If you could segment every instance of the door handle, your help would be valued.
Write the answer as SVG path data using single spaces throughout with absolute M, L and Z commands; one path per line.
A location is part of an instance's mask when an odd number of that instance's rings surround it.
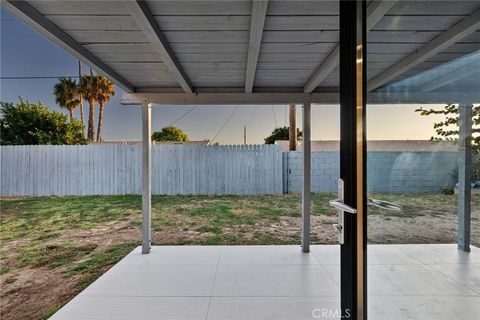
M 345 244 L 345 234 L 346 230 L 344 222 L 345 218 L 345 212 L 353 214 L 357 213 L 356 209 L 344 203 L 344 181 L 339 178 L 337 188 L 338 186 L 338 199 L 333 200 L 329 201 L 329 205 L 335 208 L 337 212 L 337 223 L 332 225 L 337 233 L 338 242 L 341 244 Z
M 335 200 L 328 201 L 330 206 L 335 208 L 337 212 L 337 223 L 336 223 L 332 225 L 335 230 L 337 233 L 338 241 L 340 244 L 344 244 L 345 240 L 344 214 L 347 212 L 352 214 L 356 214 L 357 210 L 354 208 L 344 203 L 339 199 L 335 199 Z M 341 184 L 339 181 L 339 185 L 342 185 L 342 188 L 339 187 L 339 190 L 344 188 L 343 187 L 343 180 Z M 343 196 L 341 195 L 339 194 L 339 196 Z
M 340 211 L 348 212 L 354 214 L 358 213 L 356 212 L 358 211 L 354 208 L 344 203 L 339 199 L 335 199 L 335 200 L 328 201 L 330 206 L 335 208 Z
M 373 199 L 367 199 L 367 205 L 371 205 L 377 207 L 381 209 L 391 211 L 400 212 L 402 211 L 402 207 L 399 205 L 389 202 L 383 200 Z

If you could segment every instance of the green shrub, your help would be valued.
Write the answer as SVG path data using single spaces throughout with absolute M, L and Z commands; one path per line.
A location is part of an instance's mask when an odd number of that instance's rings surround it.
M 31 103 L 20 98 L 20 102 L 16 104 L 5 102 L 0 102 L 0 106 L 2 117 L 0 120 L 0 128 L 1 132 L 0 145 L 39 145 L 44 144 L 48 145 L 79 144 L 84 144 L 85 140 L 82 134 L 81 123 L 77 120 L 67 121 L 67 116 L 62 113 L 54 111 L 49 111 L 48 107 L 44 106 L 41 102 L 36 103 Z

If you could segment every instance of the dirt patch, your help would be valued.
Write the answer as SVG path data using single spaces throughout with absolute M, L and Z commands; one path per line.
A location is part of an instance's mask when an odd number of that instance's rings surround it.
M 94 248 L 90 255 L 103 252 L 113 245 L 133 242 L 137 242 L 140 237 L 140 229 L 132 226 L 130 221 L 110 222 L 105 227 L 88 230 L 80 230 L 76 231 L 70 230 L 64 232 L 58 237 L 49 243 L 51 253 L 47 256 L 50 260 L 37 263 L 27 267 L 21 267 L 17 255 L 19 249 L 29 245 L 29 240 L 13 241 L 2 244 L 2 250 L 5 255 L 1 265 L 13 270 L 0 276 L 0 301 L 0 319 L 13 319 L 17 320 L 40 319 L 56 310 L 71 299 L 83 289 L 82 282 L 83 278 L 81 274 L 68 276 L 66 272 L 68 267 L 51 268 L 46 266 L 59 257 L 55 255 L 55 245 L 68 241 L 74 243 L 76 248 Z M 88 258 L 83 256 L 74 263 L 80 263 Z
M 407 217 L 395 216 L 368 215 L 368 238 L 371 243 L 456 243 L 457 237 L 458 216 L 449 212 L 442 215 L 420 215 Z M 472 210 L 471 231 L 471 241 L 473 245 L 480 246 L 480 210 Z
M 244 233 L 246 238 L 253 241 L 256 238 L 255 235 L 262 234 L 261 240 L 269 240 L 273 244 L 300 244 L 301 218 L 297 217 L 280 217 L 278 222 L 275 222 L 267 224 L 258 223 L 253 226 L 247 225 L 234 226 L 231 228 L 225 228 L 224 233 L 230 234 L 233 236 Z M 332 217 L 326 216 L 311 216 L 311 240 L 313 244 L 331 244 L 336 243 L 336 235 L 334 229 L 330 226 L 333 222 Z
M 1 315 L 2 319 L 40 319 L 51 310 L 61 306 L 62 302 L 67 301 L 77 293 L 76 285 L 78 277 L 67 278 L 62 274 L 61 270 L 53 270 L 43 267 L 41 268 L 27 268 L 19 270 L 14 273 L 7 276 L 2 276 L 1 283 L 2 290 L 1 299 Z M 14 279 L 14 283 L 9 283 Z
M 88 230 L 72 231 L 66 232 L 59 236 L 55 242 L 71 241 L 78 245 L 88 245 L 93 244 L 98 245 L 97 251 L 102 251 L 112 245 L 129 242 L 137 242 L 140 238 L 140 229 L 132 225 L 135 220 L 133 217 L 123 221 L 114 221 L 107 223 L 104 227 Z

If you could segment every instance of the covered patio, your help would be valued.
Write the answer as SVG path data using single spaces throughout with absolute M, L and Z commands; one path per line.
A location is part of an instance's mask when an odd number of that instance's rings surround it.
M 280 319 L 288 320 L 307 319 L 340 319 L 340 247 L 336 245 L 313 245 L 309 255 L 301 253 L 298 246 L 154 246 L 148 255 L 141 254 L 141 246 L 136 249 L 65 306 L 50 319 L 56 320 L 79 319 Z M 458 251 L 455 245 L 423 245 L 369 245 L 369 274 L 368 293 L 369 319 L 380 320 L 428 319 L 435 320 L 467 319 L 476 320 L 480 314 L 480 249 L 473 247 L 470 253 Z
M 1 3 L 10 12 L 99 73 L 110 78 L 127 92 L 122 98 L 122 104 L 141 106 L 143 150 L 142 162 L 143 180 L 143 253 L 150 252 L 151 186 L 151 108 L 166 105 L 251 105 L 298 104 L 303 106 L 303 167 L 304 171 L 302 212 L 303 218 L 302 251 L 309 252 L 311 106 L 341 104 L 340 79 L 341 51 L 339 1 L 234 0 L 228 1 L 172 1 L 162 0 L 140 1 L 133 0 L 115 1 L 26 1 L 6 0 Z M 468 251 L 470 247 L 470 218 L 472 106 L 480 101 L 480 85 L 478 80 L 480 64 L 480 3 L 476 1 L 385 1 L 366 1 L 364 33 L 369 38 L 361 40 L 369 46 L 363 52 L 366 62 L 361 59 L 364 69 L 365 102 L 369 104 L 458 104 L 460 113 L 458 249 Z M 352 38 L 343 42 L 355 50 Z M 344 53 L 344 66 L 349 60 L 349 55 Z M 345 79 L 356 75 L 344 72 Z
M 7 0 L 2 3 L 8 10 L 101 74 L 108 76 L 126 91 L 122 104 L 141 106 L 143 143 L 142 246 L 131 253 L 54 315 L 54 319 L 336 319 L 347 309 L 340 305 L 340 297 L 359 312 L 351 319 L 364 319 L 367 304 L 369 319 L 478 319 L 480 312 L 480 249 L 470 246 L 471 132 L 472 106 L 480 101 L 478 74 L 480 45 L 480 3 L 476 1 L 360 1 L 350 4 L 353 11 L 344 10 L 343 21 L 338 1 L 268 1 L 264 0 L 214 1 L 21 1 Z M 165 105 L 269 105 L 273 104 L 300 104 L 303 108 L 302 246 L 175 247 L 151 245 L 151 108 Z M 404 245 L 366 245 L 366 231 L 362 228 L 358 242 L 346 240 L 344 246 L 352 259 L 340 258 L 340 246 L 310 246 L 310 134 L 312 105 L 341 105 L 342 112 L 348 109 L 346 125 L 349 144 L 341 153 L 348 159 L 348 150 L 362 158 L 364 148 L 363 122 L 348 122 L 355 116 L 363 120 L 367 104 L 460 104 L 458 244 Z M 366 190 L 362 190 L 363 177 L 356 179 L 366 171 L 363 163 L 357 163 L 349 173 L 361 191 L 348 202 L 359 204 L 351 213 L 361 217 L 356 223 L 366 225 Z M 340 261 L 347 272 L 340 284 Z M 362 22 L 355 26 L 349 21 L 359 17 Z M 368 265 L 368 286 L 362 282 L 366 275 Z M 348 31 L 342 40 L 341 25 Z M 362 148 L 354 149 L 359 140 Z

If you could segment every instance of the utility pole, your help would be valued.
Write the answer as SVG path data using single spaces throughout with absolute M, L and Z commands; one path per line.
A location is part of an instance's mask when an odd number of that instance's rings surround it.
M 289 115 L 289 150 L 291 151 L 295 151 L 296 149 L 297 140 L 296 119 L 296 105 L 294 104 L 290 104 Z
M 79 91 L 80 109 L 80 114 L 82 129 L 82 135 L 85 139 L 86 137 L 85 132 L 84 113 L 83 102 L 83 98 L 81 90 Z M 82 64 L 80 60 L 78 61 L 79 79 L 78 87 L 81 88 L 82 72 Z
M 244 145 L 248 144 L 247 143 L 247 132 L 246 125 L 244 125 L 244 136 L 243 134 L 244 140 Z

